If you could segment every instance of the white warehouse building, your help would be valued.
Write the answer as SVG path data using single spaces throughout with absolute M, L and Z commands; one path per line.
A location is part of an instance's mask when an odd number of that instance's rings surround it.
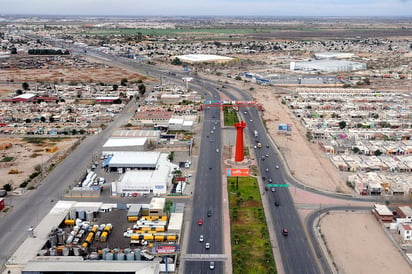
M 327 72 L 347 72 L 361 70 L 365 70 L 367 67 L 365 63 L 341 60 L 312 60 L 314 61 L 296 62 L 290 62 L 290 70 L 295 71 L 299 70 L 302 71 Z
M 129 196 L 140 194 L 147 194 L 151 193 L 156 194 L 166 194 L 169 186 L 171 186 L 173 176 L 172 172 L 178 168 L 178 165 L 171 163 L 168 159 L 168 153 L 152 152 L 116 152 L 109 164 L 110 169 L 117 169 L 125 173 L 118 182 L 112 182 L 112 195 Z

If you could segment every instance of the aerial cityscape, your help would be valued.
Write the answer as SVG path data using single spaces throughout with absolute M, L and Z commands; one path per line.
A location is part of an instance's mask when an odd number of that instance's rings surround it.
M 64 1 L 57 6 L 51 1 L 39 1 L 37 6 L 27 5 L 25 1 L 5 1 L 1 3 L 0 31 L 0 273 L 286 273 L 411 273 L 412 264 L 412 1 L 341 1 L 272 1 L 207 1 L 197 4 L 187 1 L 127 1 Z

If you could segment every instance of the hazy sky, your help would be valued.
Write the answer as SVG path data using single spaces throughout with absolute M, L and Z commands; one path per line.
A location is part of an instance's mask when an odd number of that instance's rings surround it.
M 125 15 L 129 16 L 162 15 L 168 16 L 179 15 L 217 15 L 282 16 L 412 16 L 412 0 L 294 0 L 189 0 L 77 0 L 0 0 L 0 14 L 77 15 Z

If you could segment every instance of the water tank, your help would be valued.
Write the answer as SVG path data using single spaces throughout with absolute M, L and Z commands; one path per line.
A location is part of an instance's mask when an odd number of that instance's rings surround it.
M 50 251 L 50 256 L 56 256 L 57 254 L 57 252 L 55 248 L 51 248 Z
M 102 257 L 105 258 L 105 255 L 108 253 L 110 253 L 110 249 L 108 248 L 104 248 L 102 251 Z
M 62 250 L 62 255 L 64 256 L 68 256 L 69 254 L 69 250 L 70 252 L 69 248 L 65 247 L 63 247 Z
M 129 252 L 131 253 L 127 253 L 126 256 L 126 260 L 129 261 L 134 261 L 135 260 L 135 256 L 134 252 Z
M 125 259 L 125 254 L 121 252 L 117 253 L 115 253 L 116 257 L 115 256 L 115 260 L 122 261 Z
M 135 260 L 141 260 L 141 253 L 140 249 L 136 249 L 134 250 Z
M 85 220 L 86 218 L 86 212 L 84 210 L 81 210 L 77 211 L 78 218 L 82 220 Z
M 74 256 L 79 256 L 80 254 L 80 248 L 78 247 L 73 247 L 73 252 Z
M 113 253 L 110 252 L 106 254 L 104 258 L 104 260 L 113 260 Z
M 61 230 L 57 232 L 57 239 L 58 245 L 62 245 L 64 244 L 66 239 L 65 234 L 65 232 Z
M 93 221 L 94 216 L 93 211 L 87 211 L 86 214 L 86 220 L 90 222 Z

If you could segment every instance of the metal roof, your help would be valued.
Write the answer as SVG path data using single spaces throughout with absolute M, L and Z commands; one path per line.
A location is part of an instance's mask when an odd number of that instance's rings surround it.
M 147 138 L 143 137 L 135 137 L 133 138 L 109 138 L 103 146 L 103 148 L 112 147 L 118 147 L 137 146 L 142 146 L 147 142 Z
M 110 161 L 109 166 L 115 168 L 148 168 L 155 169 L 161 154 L 160 152 L 139 152 L 121 151 L 119 152 L 115 152 L 111 160 Z

